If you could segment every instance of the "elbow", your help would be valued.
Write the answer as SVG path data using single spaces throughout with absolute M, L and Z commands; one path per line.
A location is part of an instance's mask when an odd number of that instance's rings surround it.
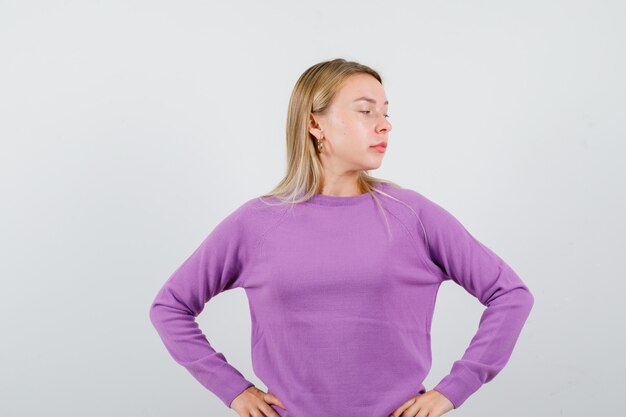
M 514 295 L 514 303 L 516 307 L 519 311 L 523 311 L 525 316 L 528 317 L 534 305 L 534 296 L 527 286 L 523 285 L 512 292 Z
M 157 306 L 153 301 L 150 305 L 149 310 L 149 320 L 154 326 L 157 320 L 158 311 Z
M 505 269 L 508 269 L 509 275 L 512 279 L 514 283 L 508 292 L 509 298 L 518 309 L 526 311 L 526 315 L 528 315 L 532 309 L 534 304 L 534 296 L 530 289 L 512 269 L 507 265 Z
M 151 303 L 149 309 L 149 319 L 155 328 L 158 328 L 159 323 L 162 321 L 162 310 L 163 304 L 159 303 L 157 299 L 154 299 Z
M 521 314 L 528 316 L 534 305 L 534 296 L 525 284 L 521 284 L 509 290 L 499 296 L 498 304 L 508 304 L 509 308 L 517 311 Z
M 162 287 L 154 297 L 151 302 L 149 308 L 149 318 L 154 327 L 158 329 L 159 327 L 159 323 L 163 322 L 164 318 L 163 316 L 167 314 L 166 310 L 167 306 L 165 287 Z
M 153 327 L 159 334 L 163 334 L 166 329 L 168 322 L 170 318 L 168 314 L 167 308 L 164 304 L 160 303 L 155 300 L 150 306 L 149 311 L 149 320 Z
M 149 307 L 149 320 L 158 331 L 165 326 L 173 319 L 191 315 L 188 311 L 166 287 L 163 287 L 155 297 Z
M 532 309 L 534 305 L 534 296 L 531 291 L 527 288 L 526 289 L 526 306 L 529 313 Z

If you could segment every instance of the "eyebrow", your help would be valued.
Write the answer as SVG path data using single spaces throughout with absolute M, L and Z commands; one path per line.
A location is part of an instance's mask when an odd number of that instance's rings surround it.
M 362 96 L 352 101 L 354 102 L 362 100 L 370 102 L 374 104 L 376 104 L 376 101 L 370 97 Z M 388 105 L 389 101 L 388 100 L 383 103 L 383 104 Z

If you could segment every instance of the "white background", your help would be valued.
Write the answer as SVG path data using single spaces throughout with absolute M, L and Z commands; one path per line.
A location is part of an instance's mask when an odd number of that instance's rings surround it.
M 340 57 L 372 66 L 382 74 L 393 128 L 382 168 L 370 173 L 416 190 L 449 210 L 479 239 L 509 263 L 533 292 L 536 302 L 511 358 L 504 370 L 449 416 L 581 416 L 619 415 L 623 402 L 626 342 L 624 332 L 625 228 L 626 50 L 624 46 L 626 7 L 622 1 L 263 1 L 150 1 L 0 1 L 0 236 L 2 289 L 0 293 L 0 416 L 237 416 L 170 357 L 149 320 L 149 306 L 161 285 L 219 221 L 245 201 L 271 189 L 285 173 L 285 116 L 291 89 L 303 70 L 320 61 Z M 451 281 L 440 288 L 433 326 L 433 366 L 425 385 L 430 390 L 462 355 L 475 331 L 484 306 Z M 244 290 L 234 290 L 212 299 L 198 320 L 213 346 L 260 388 L 267 388 L 253 375 L 250 359 L 250 318 Z

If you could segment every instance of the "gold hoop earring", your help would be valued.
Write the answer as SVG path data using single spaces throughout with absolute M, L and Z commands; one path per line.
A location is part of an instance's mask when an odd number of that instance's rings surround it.
M 323 148 L 323 138 L 321 139 L 317 139 L 317 149 L 319 153 L 321 153 Z

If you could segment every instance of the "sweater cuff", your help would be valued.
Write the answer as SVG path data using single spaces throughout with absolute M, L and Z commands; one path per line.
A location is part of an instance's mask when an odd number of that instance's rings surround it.
M 211 390 L 229 409 L 233 400 L 246 389 L 255 385 L 246 379 L 238 370 L 226 362 L 215 374 L 213 378 L 217 381 L 222 381 L 218 384 L 211 384 Z
M 452 371 L 441 380 L 433 389 L 445 395 L 453 404 L 455 409 L 459 408 L 465 401 L 469 397 L 481 387 L 482 383 L 470 372 L 462 366 L 453 366 Z

